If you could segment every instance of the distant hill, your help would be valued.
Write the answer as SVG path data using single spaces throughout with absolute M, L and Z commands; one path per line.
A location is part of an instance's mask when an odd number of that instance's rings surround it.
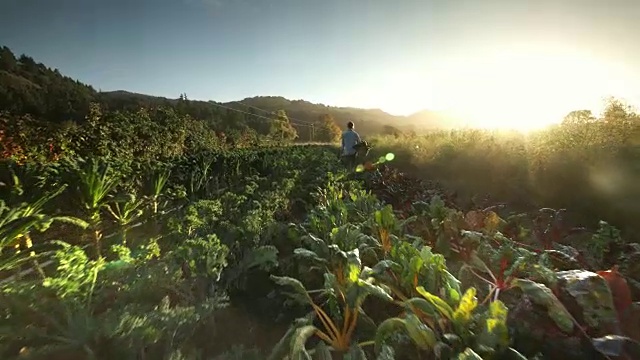
M 348 121 L 353 121 L 363 134 L 382 133 L 389 131 L 386 127 L 390 126 L 402 131 L 412 130 L 417 131 L 431 129 L 447 129 L 462 126 L 463 122 L 452 115 L 444 112 L 425 110 L 406 116 L 395 116 L 378 109 L 366 109 L 347 107 L 337 107 L 320 104 L 316 104 L 303 100 L 290 100 L 283 97 L 267 96 L 257 96 L 238 101 L 246 105 L 266 110 L 273 111 L 280 109 L 285 109 L 290 118 L 310 122 L 316 121 L 321 114 L 331 114 L 341 126 L 345 127 Z M 224 105 L 242 108 L 242 106 L 234 102 Z
M 426 110 L 422 110 L 407 117 L 407 123 L 422 129 L 447 129 L 465 126 L 465 122 L 461 119 L 453 115 L 446 112 Z
M 0 47 L 0 111 L 8 111 L 17 115 L 29 114 L 44 120 L 59 123 L 67 120 L 82 121 L 88 110 L 90 102 L 98 102 L 109 110 L 135 110 L 141 107 L 151 107 L 164 106 L 177 108 L 197 119 L 214 123 L 225 122 L 221 117 L 230 117 L 228 108 L 256 115 L 269 117 L 272 112 L 284 110 L 299 133 L 309 130 L 302 123 L 319 124 L 319 117 L 324 114 L 330 114 L 342 128 L 349 121 L 354 121 L 359 132 L 366 136 L 381 133 L 387 133 L 398 130 L 403 131 L 433 128 L 447 128 L 456 125 L 447 115 L 429 111 L 424 111 L 408 116 L 395 116 L 378 109 L 364 109 L 348 107 L 336 107 L 313 103 L 303 100 L 291 100 L 277 96 L 259 96 L 226 103 L 173 99 L 124 91 L 98 92 L 92 87 L 63 75 L 55 69 L 51 69 L 25 55 L 17 57 L 6 47 Z M 245 115 L 232 114 L 241 122 Z
M 304 122 L 317 123 L 320 116 L 324 114 L 331 114 L 340 127 L 346 127 L 347 122 L 352 121 L 356 124 L 356 128 L 361 132 L 365 134 L 369 134 L 380 133 L 384 131 L 384 126 L 388 125 L 399 128 L 406 128 L 406 118 L 402 117 L 394 116 L 378 109 L 364 109 L 345 107 L 335 107 L 322 104 L 316 104 L 303 100 L 290 100 L 283 97 L 267 96 L 259 96 L 244 99 L 239 101 L 244 107 L 236 102 L 226 103 L 225 106 L 237 108 L 246 111 L 252 107 L 259 109 L 270 111 L 275 111 L 279 109 L 284 109 L 292 121 L 300 121 Z

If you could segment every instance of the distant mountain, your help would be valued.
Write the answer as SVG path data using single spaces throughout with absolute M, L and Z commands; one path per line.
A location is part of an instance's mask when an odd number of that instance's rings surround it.
M 290 118 L 308 122 L 315 122 L 321 114 L 331 114 L 341 126 L 346 126 L 347 122 L 353 121 L 362 133 L 383 133 L 389 131 L 389 126 L 402 131 L 413 130 L 417 131 L 431 129 L 447 129 L 462 126 L 463 122 L 451 114 L 445 112 L 425 110 L 406 116 L 395 116 L 378 109 L 367 109 L 348 107 L 337 107 L 311 103 L 304 100 L 290 100 L 283 97 L 269 96 L 257 96 L 238 101 L 245 105 L 270 111 L 274 111 L 278 109 L 285 109 Z M 237 102 L 232 102 L 224 105 L 238 107 Z
M 450 113 L 442 111 L 423 110 L 411 115 L 406 118 L 407 123 L 422 129 L 447 129 L 461 127 L 465 125 L 465 122 L 461 119 Z
M 348 107 L 336 107 L 313 103 L 303 100 L 292 100 L 277 96 L 257 96 L 235 101 L 221 103 L 212 101 L 200 101 L 188 100 L 192 106 L 211 107 L 218 110 L 229 108 L 242 112 L 262 116 L 266 116 L 279 110 L 285 110 L 290 120 L 294 125 L 299 127 L 305 124 L 319 124 L 320 115 L 331 114 L 340 127 L 345 127 L 350 120 L 354 122 L 358 131 L 366 135 L 385 133 L 386 127 L 391 126 L 400 130 L 410 130 L 410 118 L 401 116 L 395 116 L 378 109 L 364 109 Z M 176 104 L 179 100 L 122 91 L 113 91 L 111 92 L 101 92 L 100 97 L 104 103 L 108 104 L 113 108 L 120 108 L 131 109 L 143 106 L 164 105 L 171 106 Z
M 44 120 L 59 123 L 67 120 L 82 121 L 88 110 L 90 102 L 98 102 L 108 110 L 136 110 L 141 107 L 150 107 L 163 106 L 172 107 L 197 119 L 214 123 L 229 122 L 221 118 L 236 118 L 245 124 L 247 115 L 239 112 L 268 117 L 277 110 L 284 110 L 299 133 L 309 131 L 305 123 L 319 124 L 321 115 L 330 113 L 340 126 L 345 127 L 347 122 L 353 121 L 358 131 L 365 135 L 432 128 L 446 128 L 454 126 L 456 122 L 445 114 L 425 110 L 409 116 L 395 116 L 378 109 L 364 109 L 348 107 L 338 107 L 316 104 L 303 100 L 291 100 L 277 96 L 259 96 L 231 102 L 197 101 L 183 99 L 173 99 L 124 91 L 99 92 L 92 87 L 60 74 L 57 69 L 51 69 L 25 55 L 17 58 L 7 47 L 0 47 L 0 111 L 8 111 L 17 115 L 28 114 Z
M 345 127 L 349 121 L 353 121 L 356 125 L 357 130 L 365 134 L 383 133 L 385 126 L 391 126 L 401 129 L 406 128 L 406 117 L 395 116 L 378 109 L 363 109 L 347 107 L 335 107 L 322 104 L 316 104 L 303 100 L 290 100 L 283 97 L 269 96 L 259 96 L 244 99 L 237 102 L 232 102 L 223 104 L 226 106 L 247 110 L 252 108 L 270 111 L 275 111 L 279 109 L 284 109 L 289 117 L 293 122 L 297 121 L 302 122 L 317 123 L 320 116 L 324 114 L 331 114 L 340 127 Z

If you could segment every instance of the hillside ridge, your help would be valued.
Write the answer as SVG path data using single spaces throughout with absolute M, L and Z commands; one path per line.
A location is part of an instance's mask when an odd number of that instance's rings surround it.
M 6 111 L 18 115 L 28 114 L 52 122 L 59 123 L 67 120 L 82 121 L 88 112 L 90 103 L 97 102 L 110 110 L 133 110 L 142 107 L 155 107 L 160 106 L 177 107 L 181 98 L 172 98 L 132 92 L 126 90 L 98 91 L 92 86 L 66 76 L 26 55 L 15 56 L 9 48 L 0 46 L 0 107 L 0 111 Z M 337 106 L 315 103 L 301 99 L 288 99 L 281 96 L 272 95 L 247 97 L 236 101 L 221 102 L 213 100 L 187 100 L 189 104 L 188 114 L 197 119 L 209 121 L 227 108 L 264 116 L 283 109 L 293 122 L 319 124 L 323 115 L 331 115 L 339 126 L 344 127 L 349 120 L 355 122 L 358 130 L 364 135 L 383 134 L 393 134 L 399 131 L 412 131 L 424 129 L 447 128 L 451 125 L 444 114 L 426 110 L 407 116 L 392 115 L 378 108 L 371 109 Z

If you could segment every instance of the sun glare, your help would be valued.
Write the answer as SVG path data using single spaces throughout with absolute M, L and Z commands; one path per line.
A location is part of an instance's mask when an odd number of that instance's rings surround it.
M 435 88 L 433 103 L 463 119 L 471 127 L 511 129 L 525 131 L 540 129 L 561 121 L 568 112 L 573 110 L 597 107 L 605 96 L 623 94 L 626 88 L 618 75 L 620 68 L 612 64 L 606 64 L 590 56 L 566 52 L 511 50 L 477 58 L 473 61 L 466 60 L 452 61 L 434 71 L 431 77 Z

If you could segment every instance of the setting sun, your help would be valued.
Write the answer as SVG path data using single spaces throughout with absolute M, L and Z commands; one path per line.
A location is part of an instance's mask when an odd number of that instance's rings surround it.
M 524 131 L 539 129 L 558 122 L 571 110 L 584 108 L 597 110 L 606 96 L 626 96 L 628 92 L 623 81 L 625 69 L 617 64 L 602 61 L 587 54 L 573 53 L 569 51 L 510 49 L 476 57 L 452 60 L 434 69 L 432 76 L 434 87 L 432 102 L 434 107 L 450 110 L 465 121 L 468 126 L 486 128 L 507 128 Z

